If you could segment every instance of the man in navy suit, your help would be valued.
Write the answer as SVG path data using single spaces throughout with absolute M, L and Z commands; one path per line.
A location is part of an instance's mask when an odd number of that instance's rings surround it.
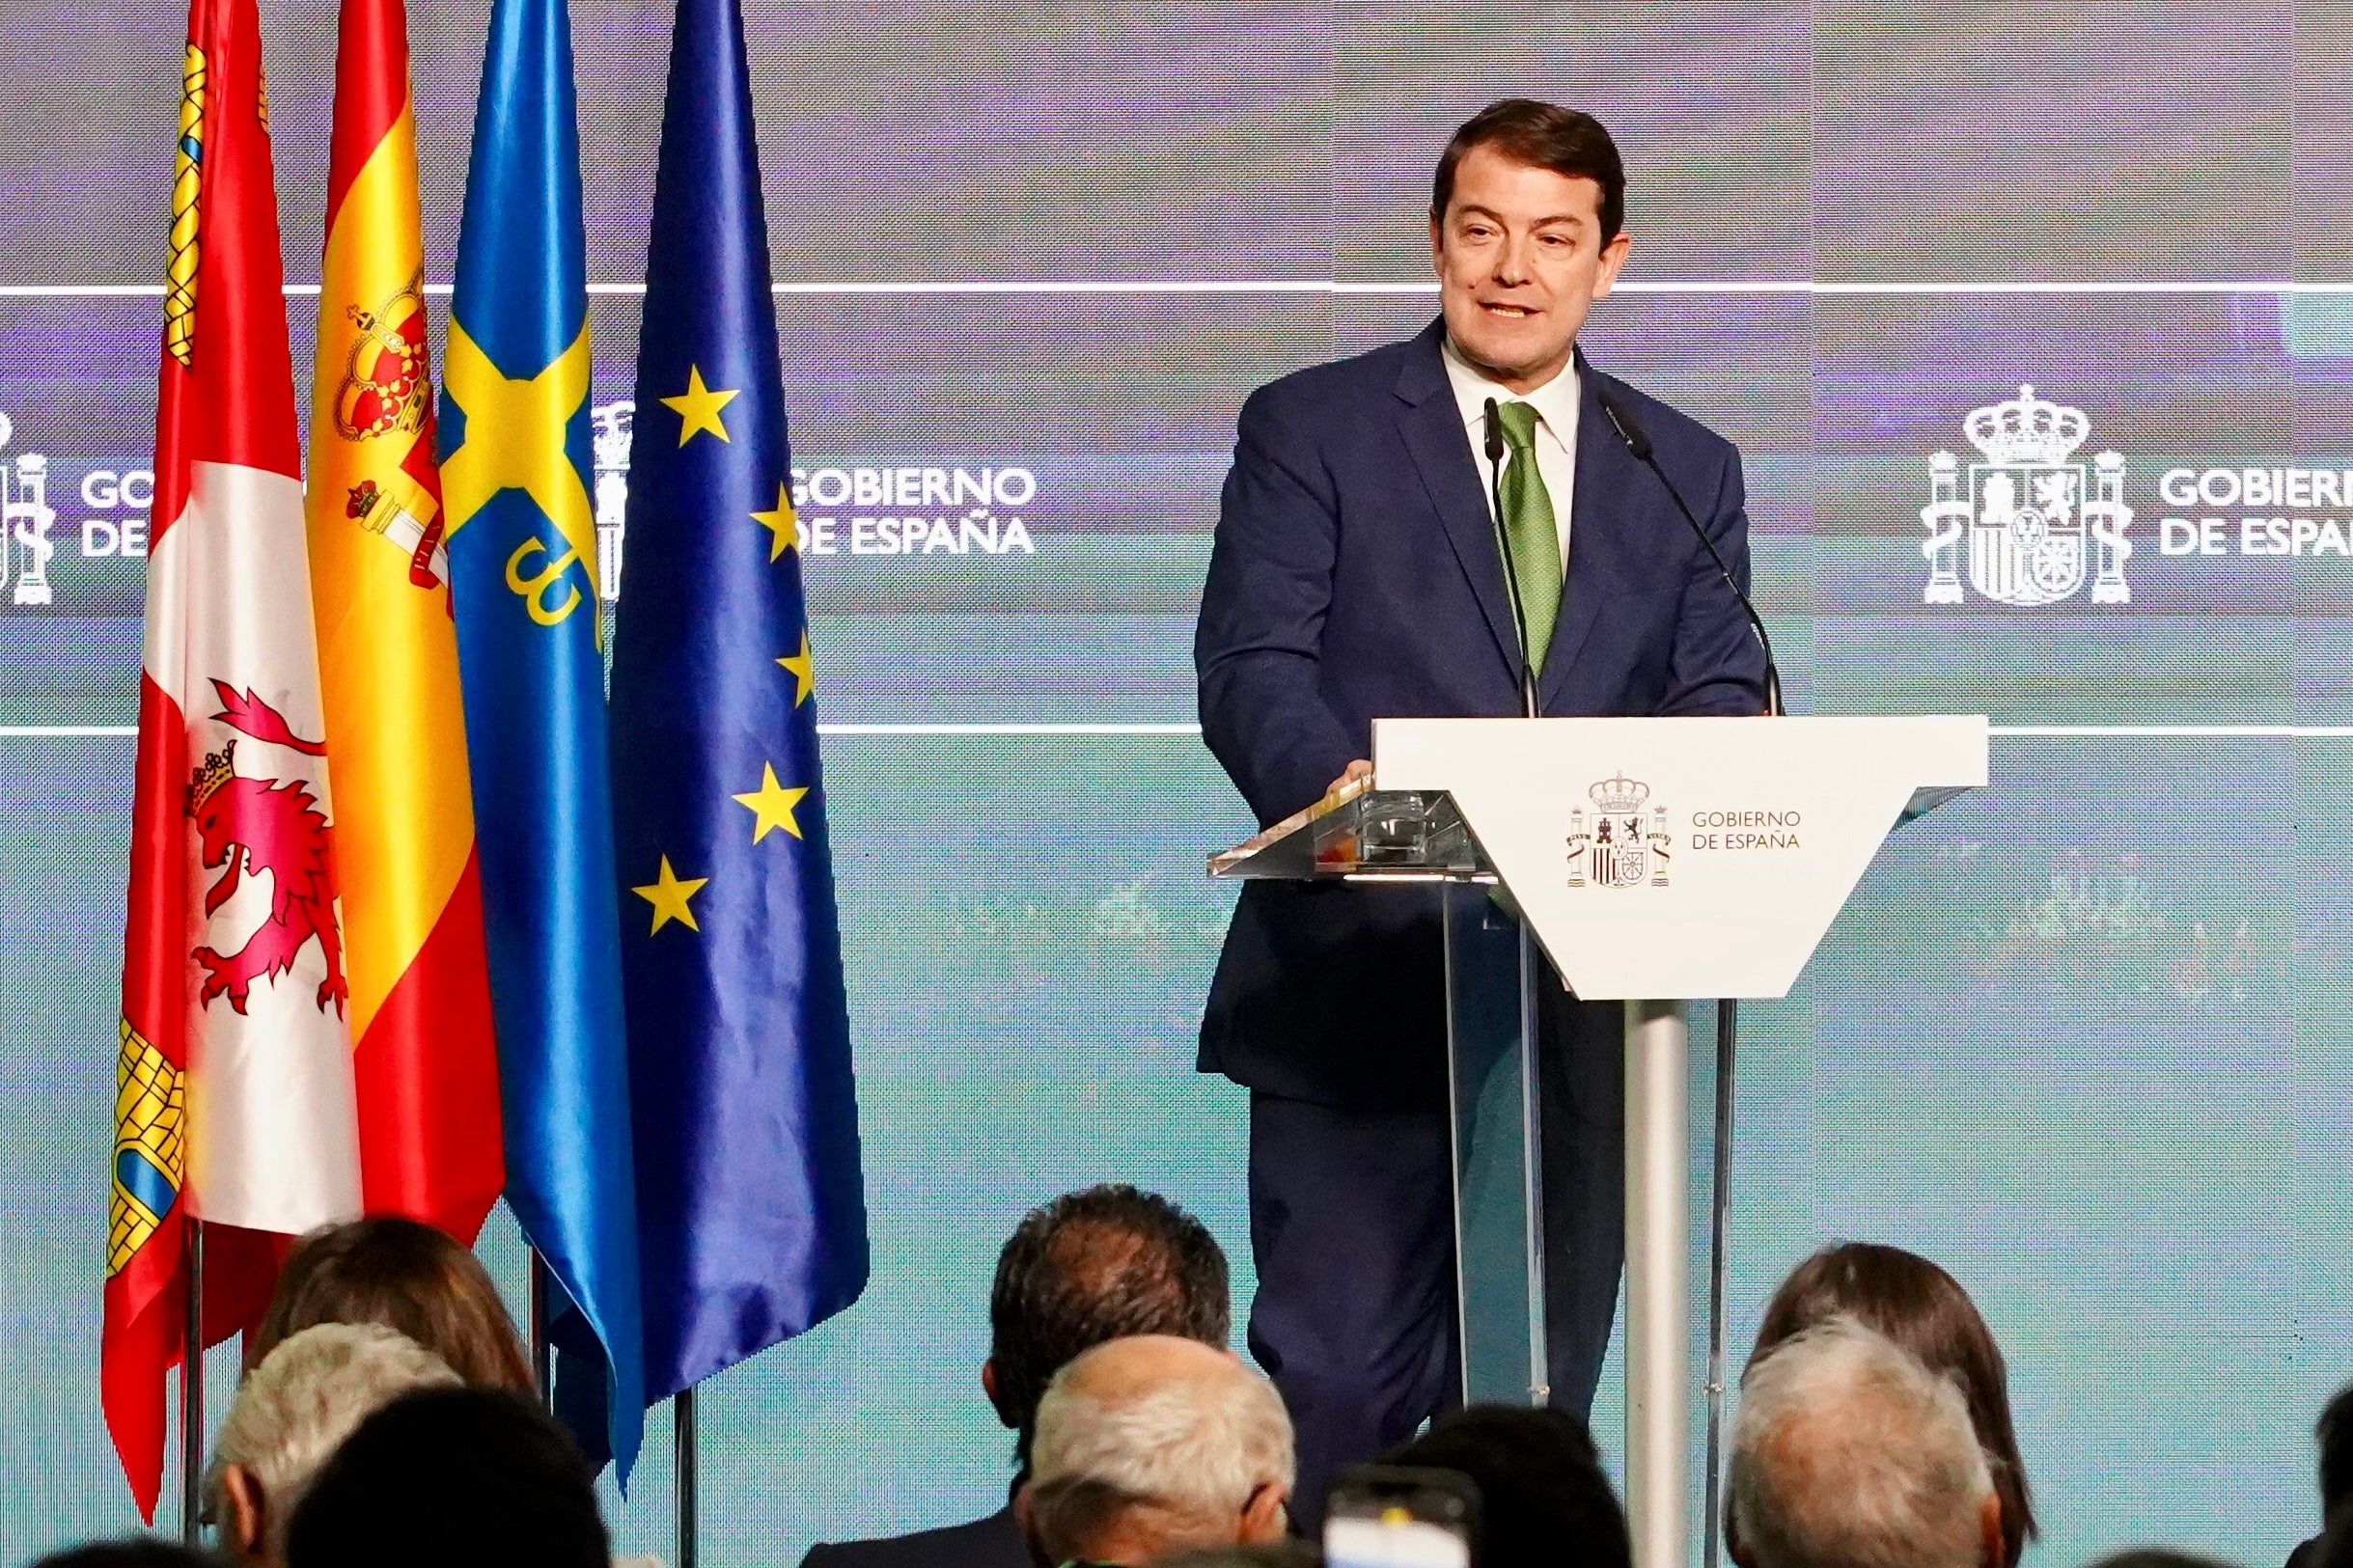
M 1429 223 L 1443 317 L 1412 340 L 1278 379 L 1245 401 L 1200 614 L 1196 651 L 1203 733 L 1262 824 L 1276 822 L 1369 769 L 1370 721 L 1381 716 L 1500 716 L 1519 713 L 1522 644 L 1503 559 L 1512 559 L 1544 715 L 1740 715 L 1762 711 L 1765 664 L 1737 600 L 1659 480 L 1636 460 L 1598 399 L 1604 387 L 1650 440 L 1658 462 L 1745 587 L 1749 556 L 1740 457 L 1729 441 L 1587 365 L 1575 344 L 1592 301 L 1607 294 L 1625 259 L 1622 162 L 1606 130 L 1588 115 L 1516 98 L 1493 105 L 1456 131 L 1437 167 Z M 1300 1512 L 1312 1521 L 1336 1472 L 1395 1445 L 1459 1394 L 1439 903 L 1408 889 L 1253 882 L 1244 889 L 1210 989 L 1199 1062 L 1251 1089 L 1250 1205 L 1259 1282 L 1248 1337 L 1297 1423 Z M 1554 1404 L 1587 1414 L 1609 1338 L 1622 1256 L 1622 1024 L 1619 1005 L 1580 1004 L 1554 984 L 1540 1021 L 1548 1342 Z M 1507 452 L 1494 510 L 1483 453 L 1490 398 Z

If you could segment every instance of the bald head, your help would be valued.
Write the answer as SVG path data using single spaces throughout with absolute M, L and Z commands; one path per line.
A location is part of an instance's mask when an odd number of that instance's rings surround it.
M 1066 1376 L 1051 1380 L 1048 1398 L 1057 1388 L 1066 1396 L 1103 1400 L 1124 1400 L 1148 1396 L 1180 1384 L 1197 1382 L 1204 1387 L 1238 1388 L 1256 1378 L 1231 1352 L 1177 1336 L 1150 1334 L 1115 1339 L 1079 1356 L 1068 1364 Z
M 1291 1425 L 1271 1384 L 1230 1353 L 1175 1336 L 1146 1335 L 1109 1341 L 1079 1356 L 1054 1375 L 1039 1404 L 1028 1499 L 1031 1527 L 1050 1558 L 1141 1562 L 1176 1548 L 1279 1539 L 1293 1473 Z

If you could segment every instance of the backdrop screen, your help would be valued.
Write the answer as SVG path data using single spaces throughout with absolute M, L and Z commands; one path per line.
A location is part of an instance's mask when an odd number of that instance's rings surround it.
M 1736 1352 L 1779 1276 L 1828 1238 L 1883 1239 L 1929 1253 L 1965 1281 L 2008 1347 L 2023 1447 L 2054 1563 L 2155 1540 L 2272 1563 L 2312 1526 L 2309 1423 L 2353 1365 L 2353 1213 L 2342 1199 L 2350 1092 L 2353 480 L 2353 9 L 2321 3 L 1589 0 L 1456 8 L 1372 1 L 746 3 L 827 752 L 874 1236 L 874 1282 L 849 1313 L 716 1380 L 704 1405 L 704 1551 L 725 1566 L 795 1562 L 805 1544 L 972 1518 L 1003 1499 L 1010 1446 L 978 1390 L 993 1253 L 1025 1207 L 1084 1181 L 1121 1176 L 1171 1193 L 1217 1229 L 1249 1299 L 1242 1093 L 1191 1072 L 1194 1029 L 1229 904 L 1202 862 L 1250 824 L 1195 733 L 1188 640 L 1238 405 L 1263 380 L 1413 333 L 1433 314 L 1423 206 L 1443 136 L 1490 98 L 1521 92 L 1591 109 L 1618 133 L 1630 169 L 1631 264 L 1585 334 L 1593 362 L 1713 425 L 1746 454 L 1758 588 L 1798 710 L 1993 714 L 1995 784 L 1891 841 L 1792 997 L 1745 1014 L 1730 1297 Z M 14 9 L 0 40 L 0 1559 L 133 1523 L 97 1412 L 97 1343 L 131 746 L 167 192 L 184 16 L 170 0 Z M 599 515 L 618 515 L 669 15 L 658 0 L 575 0 L 594 303 Z M 308 362 L 325 175 L 334 19 L 328 0 L 266 0 L 266 56 L 296 365 Z M 430 280 L 448 282 L 488 0 L 418 0 L 410 14 Z M 2024 397 L 2062 408 L 2047 533 L 2019 543 L 1971 416 Z M 624 1549 L 669 1551 L 668 1420 L 657 1416 L 630 1499 L 610 1499 Z M 519 1305 L 522 1245 L 502 1214 L 483 1247 Z M 1594 1422 L 1617 1446 L 1615 1362 Z

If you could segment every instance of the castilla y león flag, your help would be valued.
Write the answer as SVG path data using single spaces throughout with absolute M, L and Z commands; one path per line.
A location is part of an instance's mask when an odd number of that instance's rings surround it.
M 344 0 L 341 12 L 306 505 L 327 753 L 337 783 L 337 828 L 365 1199 L 370 1211 L 405 1213 L 470 1242 L 502 1187 L 498 1086 L 444 515 L 434 458 L 433 399 L 427 352 L 421 234 L 404 13 L 401 0 Z
M 100 1381 L 106 1418 L 142 1515 L 152 1520 L 164 1449 L 164 1375 L 184 1354 L 187 1222 L 206 1225 L 205 1339 L 217 1342 L 258 1316 L 274 1278 L 277 1239 L 359 1212 L 361 1190 L 346 977 L 336 921 L 332 820 L 306 557 L 298 446 L 255 0 L 192 0 L 177 146 L 136 761 Z

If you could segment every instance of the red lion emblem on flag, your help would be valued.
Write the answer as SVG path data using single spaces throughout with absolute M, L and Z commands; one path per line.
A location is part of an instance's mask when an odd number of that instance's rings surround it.
M 237 740 L 232 737 L 220 752 L 208 754 L 190 781 L 187 812 L 198 832 L 204 867 L 227 869 L 206 894 L 203 910 L 210 917 L 237 892 L 247 872 L 271 876 L 272 893 L 268 915 L 236 951 L 225 954 L 210 947 L 197 947 L 191 956 L 207 971 L 199 1004 L 226 996 L 234 1011 L 244 1015 L 252 982 L 289 973 L 304 945 L 317 939 L 327 972 L 316 995 L 318 1007 L 342 1010 L 347 998 L 335 917 L 329 825 L 305 781 L 242 776 L 233 768 Z M 255 739 L 315 756 L 323 754 L 323 743 L 296 737 L 283 716 L 250 691 L 238 694 L 222 681 L 212 681 L 224 708 L 214 718 Z

